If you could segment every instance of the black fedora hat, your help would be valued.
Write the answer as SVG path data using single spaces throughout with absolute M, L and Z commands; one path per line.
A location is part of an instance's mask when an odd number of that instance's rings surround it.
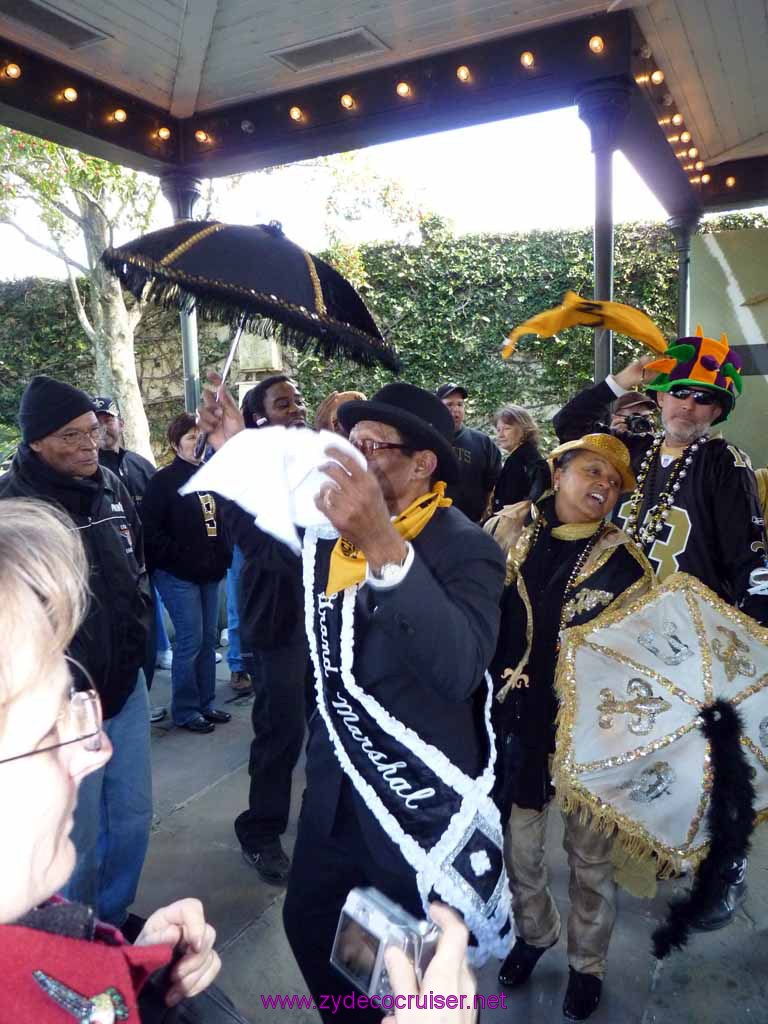
M 337 415 L 342 426 L 348 432 L 360 421 L 368 420 L 394 426 L 416 450 L 431 450 L 437 455 L 439 477 L 447 483 L 453 482 L 458 476 L 458 466 L 453 452 L 452 441 L 454 430 L 453 418 L 448 410 L 434 393 L 401 381 L 385 385 L 368 401 L 349 401 L 339 407 Z

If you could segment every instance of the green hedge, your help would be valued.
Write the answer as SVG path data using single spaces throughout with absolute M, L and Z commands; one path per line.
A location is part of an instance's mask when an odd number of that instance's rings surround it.
M 568 330 L 560 342 L 525 337 L 511 361 L 504 363 L 498 353 L 504 336 L 512 327 L 541 310 L 557 305 L 568 288 L 592 296 L 592 231 L 552 231 L 510 235 L 470 235 L 453 238 L 438 217 L 422 220 L 422 245 L 378 244 L 336 249 L 324 254 L 355 282 L 380 325 L 402 354 L 404 379 L 430 389 L 447 380 L 461 381 L 470 391 L 469 422 L 482 427 L 490 425 L 495 408 L 511 400 L 527 406 L 543 421 L 592 375 L 592 331 L 581 327 Z M 17 407 L 24 384 L 34 373 L 44 372 L 88 389 L 93 386 L 93 359 L 74 312 L 66 283 L 35 279 L 0 284 L 0 443 L 14 436 Z M 614 286 L 615 299 L 643 308 L 669 338 L 675 335 L 677 262 L 671 233 L 662 225 L 629 224 L 616 227 Z M 178 320 L 175 314 L 152 309 L 143 320 L 135 338 L 140 380 L 162 396 L 147 406 L 154 440 L 160 453 L 165 425 L 180 406 L 176 397 L 182 380 Z M 311 409 L 331 390 L 358 389 L 370 394 L 392 377 L 386 370 L 362 368 L 339 359 L 329 364 L 307 353 L 290 357 Z M 201 366 L 222 358 L 226 345 L 208 326 L 200 325 Z M 703 231 L 768 225 L 761 215 L 730 215 L 706 222 Z M 637 348 L 624 337 L 615 338 L 615 360 L 620 366 Z

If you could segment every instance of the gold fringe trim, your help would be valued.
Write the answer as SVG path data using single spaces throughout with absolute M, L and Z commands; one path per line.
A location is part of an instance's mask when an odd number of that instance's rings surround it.
M 559 804 L 568 812 L 577 814 L 580 820 L 604 835 L 615 835 L 616 841 L 632 858 L 653 856 L 658 859 L 661 877 L 697 866 L 708 851 L 708 841 L 701 839 L 698 846 L 691 846 L 704 812 L 711 785 L 705 780 L 694 827 L 689 831 L 686 843 L 678 848 L 671 848 L 649 832 L 635 820 L 611 807 L 590 791 L 577 779 L 572 777 L 573 766 L 572 735 L 577 707 L 576 683 L 573 673 L 574 658 L 579 646 L 584 643 L 595 628 L 607 627 L 621 622 L 648 603 L 645 594 L 636 597 L 638 584 L 648 584 L 644 576 L 598 617 L 587 623 L 567 630 L 557 666 L 555 684 L 560 703 L 557 719 L 557 739 L 552 774 Z M 685 590 L 693 593 L 760 643 L 768 644 L 768 630 L 716 596 L 697 579 L 681 572 L 665 578 L 663 591 Z M 737 705 L 763 687 L 768 680 L 765 676 L 732 698 L 732 704 Z M 672 685 L 664 677 L 643 668 L 644 673 L 655 676 L 660 683 L 690 703 L 698 703 Z M 644 569 L 648 562 L 631 543 L 627 548 Z M 757 811 L 755 825 L 768 821 L 768 806 Z M 742 738 L 743 745 L 749 749 L 752 745 L 748 738 Z M 705 672 L 708 666 L 705 654 Z
M 215 223 L 196 233 L 189 238 L 163 257 L 158 263 L 162 266 L 169 266 L 179 257 L 205 238 L 224 229 L 226 225 L 222 223 Z
M 238 296 L 245 302 L 258 301 L 266 306 L 272 305 L 276 311 L 284 310 L 308 316 L 332 327 L 339 326 L 352 335 L 356 335 L 369 346 L 388 350 L 387 343 L 350 324 L 338 320 L 326 314 L 316 314 L 306 308 L 258 291 L 229 283 L 220 279 L 208 278 L 179 271 L 172 267 L 164 267 L 157 261 L 133 254 L 120 254 L 120 262 L 156 274 L 160 273 L 161 279 L 196 298 L 189 287 L 218 287 L 229 296 Z M 264 312 L 256 315 L 269 318 L 271 314 Z M 116 250 L 106 250 L 106 254 L 111 256 Z
M 587 793 L 580 793 L 573 788 L 565 789 L 561 778 L 557 776 L 555 783 L 558 803 L 565 812 L 576 816 L 580 822 L 605 837 L 614 837 L 614 841 L 628 857 L 640 861 L 655 859 L 659 878 L 666 879 L 698 865 L 708 852 L 708 842 L 686 851 L 673 850 L 657 840 L 634 823 Z
M 310 254 L 306 251 L 302 250 L 308 269 L 309 274 L 313 289 L 315 300 L 315 311 L 322 316 L 326 316 L 327 312 L 320 282 L 314 262 Z

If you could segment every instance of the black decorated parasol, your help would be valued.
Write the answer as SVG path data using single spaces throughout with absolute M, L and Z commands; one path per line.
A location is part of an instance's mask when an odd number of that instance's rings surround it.
M 378 362 L 397 372 L 401 366 L 394 347 L 384 340 L 371 315 L 353 286 L 335 268 L 287 239 L 278 223 L 254 226 L 228 225 L 220 222 L 187 220 L 142 236 L 119 247 L 106 249 L 101 261 L 133 295 L 190 313 L 194 308 L 202 318 L 230 324 L 233 328 L 261 333 L 273 328 L 282 341 L 299 349 L 312 346 L 326 358 L 340 354 L 366 366 Z

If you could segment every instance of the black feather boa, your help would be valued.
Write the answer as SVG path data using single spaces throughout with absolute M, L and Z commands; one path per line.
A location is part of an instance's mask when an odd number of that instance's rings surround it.
M 667 921 L 655 930 L 652 937 L 654 956 L 662 960 L 674 949 L 681 949 L 687 942 L 692 924 L 698 916 L 707 911 L 718 897 L 722 885 L 721 870 L 728 863 L 746 856 L 755 819 L 755 792 L 752 780 L 753 773 L 741 746 L 742 724 L 739 714 L 728 701 L 719 700 L 701 710 L 702 732 L 709 742 L 713 777 L 706 825 L 710 841 L 709 851 L 700 865 L 690 892 L 686 897 L 670 902 Z

